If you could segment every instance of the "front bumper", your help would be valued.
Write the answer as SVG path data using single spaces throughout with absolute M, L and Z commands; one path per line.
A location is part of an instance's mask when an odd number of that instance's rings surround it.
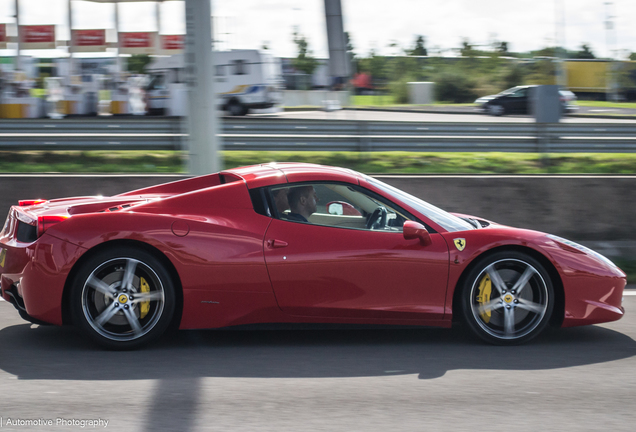
M 569 327 L 609 322 L 618 320 L 623 317 L 625 311 L 622 305 L 623 293 L 626 282 L 625 277 L 599 277 L 592 275 L 580 276 L 564 281 L 565 305 L 563 327 Z

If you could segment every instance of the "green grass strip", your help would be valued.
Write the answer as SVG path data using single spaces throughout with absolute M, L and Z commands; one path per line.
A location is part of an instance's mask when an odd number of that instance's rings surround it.
M 369 153 L 345 152 L 240 151 L 225 151 L 222 156 L 224 168 L 271 162 L 306 162 L 345 167 L 366 173 L 420 174 L 636 174 L 636 153 L 610 154 L 588 153 L 554 154 L 483 152 L 457 153 L 397 152 L 373 152 Z M 186 164 L 186 156 L 183 152 L 171 151 L 27 151 L 23 152 L 0 152 L 0 173 L 36 173 L 49 172 L 72 173 L 184 173 Z

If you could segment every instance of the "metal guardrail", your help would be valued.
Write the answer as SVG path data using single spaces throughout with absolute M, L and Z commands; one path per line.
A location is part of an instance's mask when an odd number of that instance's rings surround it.
M 178 118 L 119 118 L 115 117 L 103 118 L 86 118 L 54 120 L 42 119 L 28 119 L 0 120 L 0 134 L 11 133 L 33 134 L 38 133 L 54 134 L 69 133 L 91 134 L 102 133 L 114 134 L 127 133 L 139 134 L 148 132 L 169 134 L 180 133 L 182 120 Z
M 225 118 L 222 123 L 223 148 L 227 150 L 302 150 L 325 151 L 408 151 L 463 152 L 486 151 L 519 152 L 636 152 L 636 124 L 620 123 L 565 123 L 546 125 L 531 123 L 502 123 L 367 121 L 260 118 Z M 183 120 L 178 118 L 101 118 L 95 119 L 67 119 L 55 121 L 38 119 L 0 120 L 0 150 L 177 150 L 182 148 L 186 135 Z

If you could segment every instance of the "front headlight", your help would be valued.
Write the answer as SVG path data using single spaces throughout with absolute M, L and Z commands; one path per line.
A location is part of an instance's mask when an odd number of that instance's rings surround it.
M 581 252 L 592 256 L 593 257 L 609 266 L 611 268 L 618 268 L 611 260 L 599 253 L 591 249 L 572 241 L 554 235 L 548 234 L 547 237 L 554 241 L 575 249 Z

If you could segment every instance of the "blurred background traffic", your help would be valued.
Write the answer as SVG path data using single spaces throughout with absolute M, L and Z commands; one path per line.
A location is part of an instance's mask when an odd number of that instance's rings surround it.
M 444 15 L 446 6 L 421 9 L 426 2 L 399 1 L 390 13 L 393 19 L 404 20 L 404 29 L 395 30 L 395 24 L 385 22 L 373 33 L 359 21 L 373 9 L 382 15 L 382 8 L 351 1 L 344 4 L 339 26 L 331 26 L 320 9 L 321 2 L 279 2 L 274 5 L 245 2 L 246 14 L 219 1 L 214 3 L 212 21 L 215 77 L 218 106 L 233 116 L 270 108 L 319 106 L 330 110 L 348 106 L 434 105 L 465 104 L 463 111 L 476 107 L 496 115 L 528 111 L 490 103 L 486 108 L 482 98 L 522 85 L 556 84 L 561 88 L 569 113 L 578 110 L 576 106 L 602 108 L 631 105 L 614 103 L 636 101 L 636 52 L 631 51 L 633 37 L 628 26 L 633 7 L 629 2 L 586 1 L 568 5 L 564 0 L 538 2 L 530 12 L 525 1 L 515 7 L 529 16 L 484 10 L 476 17 L 462 1 L 453 2 L 457 12 L 445 35 L 439 31 L 438 15 Z M 36 118 L 75 115 L 185 115 L 188 106 L 184 54 L 186 37 L 183 1 L 31 0 L 1 0 L 0 5 L 0 118 Z M 531 25 L 527 21 L 541 8 L 543 19 Z M 417 24 L 407 15 L 428 12 Z M 515 20 L 522 31 L 511 31 L 511 20 Z M 334 42 L 325 47 L 325 34 L 341 44 Z M 336 72 L 333 62 L 347 63 Z M 481 21 L 489 28 L 474 28 Z M 330 95 L 320 94 L 319 90 L 330 90 Z

